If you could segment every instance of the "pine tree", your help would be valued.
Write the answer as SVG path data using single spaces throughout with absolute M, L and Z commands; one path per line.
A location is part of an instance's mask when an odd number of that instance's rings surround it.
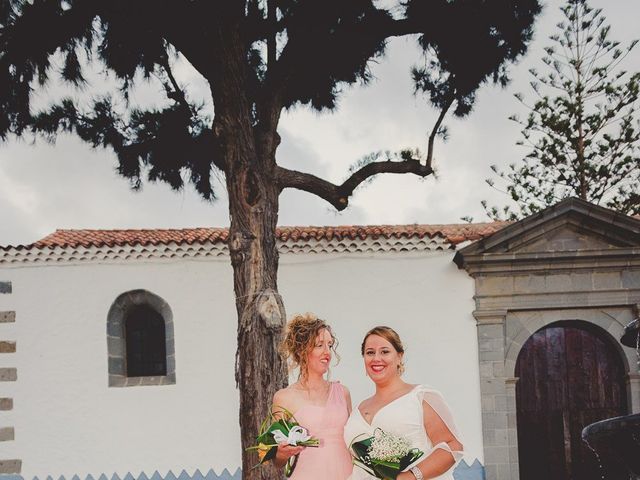
M 240 419 L 243 446 L 252 444 L 275 391 L 287 383 L 287 371 L 277 349 L 286 314 L 277 284 L 278 254 L 276 244 L 279 193 L 291 187 L 319 196 L 339 210 L 346 208 L 351 195 L 362 182 L 380 173 L 408 173 L 423 177 L 433 174 L 431 165 L 408 152 L 368 159 L 338 185 L 310 174 L 277 165 L 278 123 L 283 110 L 302 105 L 321 111 L 333 109 L 343 87 L 370 80 L 369 63 L 383 56 L 389 38 L 408 35 L 415 38 L 433 64 L 434 82 L 423 87 L 437 105 L 452 97 L 469 107 L 478 88 L 488 80 L 505 81 L 506 66 L 523 54 L 531 37 L 533 21 L 540 9 L 538 0 L 403 0 L 384 8 L 375 0 L 73 0 L 1 0 L 0 9 L 0 139 L 36 134 L 53 141 L 59 133 L 73 133 L 94 147 L 110 148 L 118 159 L 119 173 L 138 188 L 146 175 L 149 181 L 162 181 L 179 190 L 189 180 L 205 199 L 215 198 L 210 179 L 214 169 L 225 176 L 231 222 L 228 239 L 238 319 L 236 378 L 240 393 Z M 173 71 L 179 62 L 189 62 L 208 84 L 212 106 L 200 100 L 189 85 L 179 84 Z M 39 110 L 36 99 L 46 96 L 46 86 L 58 77 L 80 91 Z M 131 95 L 136 89 L 158 90 L 159 84 L 164 92 L 155 107 L 136 106 Z M 266 469 L 251 469 L 256 459 L 245 453 L 243 457 L 243 479 L 276 478 L 277 473 Z M 105 93 L 87 80 L 87 68 L 105 71 L 114 87 Z
M 489 207 L 483 202 L 487 214 L 494 219 L 506 218 L 513 220 L 532 214 L 567 197 L 577 197 L 631 215 L 640 213 L 640 119 L 638 115 L 640 84 L 640 73 L 631 74 L 621 68 L 621 63 L 636 45 L 637 41 L 624 48 L 610 38 L 611 27 L 607 25 L 601 10 L 591 8 L 585 0 L 569 0 L 561 9 L 564 19 L 557 26 L 559 32 L 551 37 L 552 45 L 546 48 L 542 59 L 544 71 L 530 70 L 535 101 L 530 105 L 521 93 L 515 96 L 530 111 L 525 121 L 515 115 L 510 118 L 522 125 L 522 139 L 517 143 L 531 150 L 520 164 L 511 164 L 505 172 L 492 165 L 492 170 L 506 183 L 506 192 L 517 206 Z M 489 185 L 496 186 L 494 179 L 487 179 Z

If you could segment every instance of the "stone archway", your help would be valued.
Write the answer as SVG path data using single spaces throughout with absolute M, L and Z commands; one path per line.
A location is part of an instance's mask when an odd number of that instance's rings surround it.
M 119 295 L 111 306 L 107 315 L 108 382 L 110 387 L 123 387 L 145 385 L 164 385 L 176 383 L 173 313 L 168 303 L 158 296 L 146 290 L 140 289 L 126 292 Z M 124 322 L 129 309 L 140 306 L 145 306 L 156 312 L 164 322 L 165 334 L 166 375 L 128 377 L 126 370 L 126 360 L 125 329 Z
M 637 306 L 595 306 L 587 308 L 577 307 L 546 309 L 517 306 L 504 310 L 488 309 L 475 311 L 474 315 L 478 323 L 479 358 L 483 437 L 487 480 L 518 480 L 520 476 L 516 398 L 516 389 L 518 381 L 515 370 L 517 358 L 524 344 L 533 333 L 557 321 L 581 319 L 607 332 L 613 343 L 612 347 L 619 353 L 624 367 L 627 402 L 630 411 L 640 411 L 640 383 L 635 354 L 632 349 L 624 349 L 616 340 L 622 335 L 625 325 L 638 315 Z
M 516 363 L 515 373 L 518 378 L 516 389 L 518 451 L 521 480 L 532 480 L 542 478 L 553 480 L 599 480 L 601 476 L 596 458 L 581 439 L 581 431 L 588 424 L 607 418 L 628 414 L 625 378 L 625 362 L 609 333 L 594 324 L 577 320 L 553 322 L 530 335 L 520 351 Z M 624 472 L 620 472 L 620 479 L 625 478 Z M 610 480 L 619 480 L 616 475 Z

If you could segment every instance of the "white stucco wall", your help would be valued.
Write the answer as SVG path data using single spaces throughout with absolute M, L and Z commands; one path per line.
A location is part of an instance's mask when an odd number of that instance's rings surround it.
M 0 266 L 0 280 L 11 280 L 14 293 L 0 296 L 0 310 L 16 310 L 16 324 L 2 324 L 2 339 L 17 340 L 17 353 L 0 355 L 0 367 L 18 367 L 18 382 L 0 382 L 0 396 L 14 398 L 14 409 L 1 414 L 2 426 L 15 426 L 15 441 L 3 442 L 3 457 L 23 460 L 22 475 L 26 478 L 76 474 L 80 476 L 132 472 L 159 473 L 229 468 L 233 472 L 240 464 L 237 400 L 233 372 L 236 332 L 231 269 L 226 258 L 211 260 L 165 260 L 152 262 L 8 267 Z M 331 375 L 349 386 L 355 403 L 374 391 L 366 377 L 359 352 L 362 336 L 366 330 L 381 323 L 393 326 L 406 343 L 407 382 L 430 384 L 443 392 L 455 414 L 467 448 L 467 460 L 482 459 L 481 420 L 476 329 L 472 313 L 473 282 L 465 272 L 458 271 L 452 261 L 452 252 L 409 254 L 346 255 L 304 254 L 281 256 L 279 283 L 289 313 L 312 310 L 332 324 L 339 338 L 342 359 Z M 176 385 L 112 388 L 107 387 L 106 315 L 112 303 L 124 291 L 142 288 L 160 296 L 171 306 L 175 329 Z

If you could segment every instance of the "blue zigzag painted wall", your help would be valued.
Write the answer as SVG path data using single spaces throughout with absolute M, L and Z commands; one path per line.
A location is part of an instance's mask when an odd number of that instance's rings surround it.
M 89 475 L 82 479 L 77 474 L 68 479 L 63 476 L 55 478 L 51 476 L 43 477 L 42 480 L 241 480 L 242 478 L 241 470 L 237 469 L 232 475 L 226 468 L 220 474 L 216 474 L 212 468 L 205 474 L 201 473 L 200 470 L 196 470 L 192 475 L 184 470 L 176 475 L 171 471 L 163 475 L 156 471 L 149 477 L 143 472 L 136 476 L 130 473 L 128 473 L 122 477 L 114 473 L 110 476 L 103 474 L 96 477 Z M 455 480 L 485 480 L 484 468 L 480 462 L 476 459 L 471 465 L 467 464 L 463 459 L 455 469 L 454 474 Z M 26 480 L 20 475 L 0 475 L 1 480 Z M 33 480 L 41 480 L 37 475 Z
M 110 476 L 103 474 L 96 477 L 92 475 L 88 475 L 83 480 L 242 480 L 241 470 L 238 468 L 233 475 L 225 468 L 219 475 L 211 468 L 205 475 L 198 470 L 190 474 L 184 470 L 177 475 L 170 471 L 164 475 L 156 471 L 150 476 L 142 472 L 136 476 L 130 473 L 121 477 L 115 473 Z M 68 479 L 62 475 L 56 478 L 51 476 L 43 477 L 43 480 L 82 480 L 77 474 Z M 0 475 L 1 480 L 25 480 L 21 475 Z M 36 475 L 32 480 L 41 480 Z
M 456 467 L 453 473 L 455 480 L 485 480 L 485 471 L 483 466 L 477 458 L 471 465 L 467 464 L 463 459 Z

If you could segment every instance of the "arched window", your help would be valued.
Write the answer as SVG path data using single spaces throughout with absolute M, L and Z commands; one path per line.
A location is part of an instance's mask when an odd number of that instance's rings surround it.
M 128 377 L 159 376 L 166 376 L 166 361 L 165 328 L 164 320 L 159 313 L 147 305 L 136 305 L 131 307 L 125 316 L 126 371 Z
M 110 309 L 107 318 L 108 369 L 109 379 L 109 386 L 115 387 L 176 384 L 174 338 L 172 310 L 162 298 L 145 290 L 134 290 L 122 294 L 115 300 Z

